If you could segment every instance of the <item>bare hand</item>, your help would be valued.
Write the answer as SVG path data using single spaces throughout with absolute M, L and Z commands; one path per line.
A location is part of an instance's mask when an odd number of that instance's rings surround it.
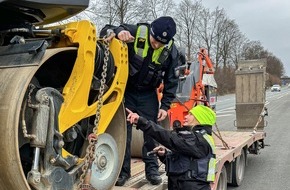
M 133 42 L 135 38 L 131 35 L 129 31 L 124 30 L 118 33 L 118 39 L 127 43 L 132 42 Z
M 111 29 L 107 30 L 107 35 L 105 37 L 104 41 L 108 43 L 112 41 L 112 40 L 116 35 L 113 30 L 109 30 Z
M 127 121 L 131 123 L 132 124 L 137 124 L 139 117 L 140 116 L 136 113 L 133 113 L 132 111 L 127 108 L 126 109 L 127 113 L 128 111 Z
M 165 119 L 167 115 L 167 111 L 163 110 L 164 109 L 159 109 L 158 118 L 157 117 L 158 120 L 156 121 L 161 121 Z
M 158 146 L 154 148 L 153 151 L 154 151 L 160 156 L 164 156 L 166 152 L 166 148 L 163 146 Z

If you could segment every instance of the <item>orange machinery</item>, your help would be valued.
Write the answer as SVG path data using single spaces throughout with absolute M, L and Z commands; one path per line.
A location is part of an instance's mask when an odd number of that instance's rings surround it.
M 171 104 L 171 108 L 168 111 L 170 126 L 174 128 L 182 126 L 185 114 L 186 116 L 189 110 L 193 107 L 199 104 L 210 106 L 214 109 L 216 100 L 216 88 L 217 86 L 213 76 L 214 76 L 214 70 L 213 65 L 209 57 L 207 50 L 202 47 L 197 54 L 197 58 L 198 62 L 197 64 L 189 62 L 185 65 L 181 66 L 177 69 L 179 73 L 179 84 L 174 102 Z

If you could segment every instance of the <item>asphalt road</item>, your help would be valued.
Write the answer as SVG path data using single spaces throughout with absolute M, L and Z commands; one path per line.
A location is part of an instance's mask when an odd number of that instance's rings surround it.
M 265 141 L 266 147 L 260 151 L 260 155 L 248 155 L 247 165 L 244 179 L 242 185 L 238 187 L 232 187 L 228 186 L 228 190 L 290 190 L 290 88 L 284 86 L 280 92 L 274 92 L 266 91 L 266 105 L 269 115 L 265 119 L 267 122 L 267 126 L 265 130 L 267 134 Z M 234 124 L 235 116 L 235 95 L 227 95 L 218 98 L 217 107 L 217 124 L 220 130 L 235 130 Z

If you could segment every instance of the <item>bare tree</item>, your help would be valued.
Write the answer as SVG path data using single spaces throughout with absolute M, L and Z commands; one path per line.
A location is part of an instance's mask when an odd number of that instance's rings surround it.
M 174 7 L 176 6 L 173 0 L 149 0 L 145 1 L 141 0 L 139 2 L 139 6 L 138 11 L 141 18 L 141 21 L 146 22 L 150 22 L 157 18 L 161 16 L 169 15 L 173 15 L 174 13 Z
M 199 19 L 199 24 L 198 22 L 197 28 L 198 34 L 200 37 L 199 45 L 205 47 L 208 51 L 208 52 L 211 57 L 212 52 L 211 49 L 213 45 L 214 39 L 216 38 L 216 34 L 218 34 L 217 30 L 219 22 L 219 20 L 223 20 L 224 18 L 224 12 L 220 10 L 217 7 L 216 11 L 215 11 L 211 13 L 209 9 L 203 9 L 201 13 L 201 19 Z
M 261 42 L 259 41 L 249 41 L 249 42 L 244 44 L 243 48 L 243 52 L 242 54 L 243 58 L 247 60 L 250 59 L 258 59 L 267 58 L 268 54 L 268 53 L 261 44 Z
M 230 20 L 226 19 L 224 23 L 224 28 L 223 32 L 221 36 L 222 36 L 221 46 L 221 50 L 219 51 L 221 55 L 223 64 L 223 68 L 234 66 L 235 66 L 235 64 L 231 58 L 233 57 L 232 52 L 233 54 L 232 50 L 236 44 L 234 42 L 240 38 L 241 36 L 241 34 L 237 25 L 234 21 L 235 20 Z
M 260 41 L 251 41 L 247 43 L 246 43 L 243 48 L 243 55 L 245 59 L 259 59 L 266 58 L 267 60 L 267 66 L 266 70 L 269 75 L 269 80 L 267 84 L 270 85 L 274 84 L 275 83 L 280 83 L 280 79 L 284 74 L 285 72 L 283 64 L 280 59 L 273 55 L 274 54 L 264 49 L 264 47 L 262 46 Z
M 273 76 L 275 76 L 279 79 L 279 83 L 280 83 L 280 79 L 285 73 L 284 67 L 283 64 L 280 59 L 270 53 L 267 57 L 267 73 L 268 73 Z M 276 83 L 278 82 L 274 82 L 272 84 Z
M 179 6 L 176 12 L 177 14 L 177 19 L 176 17 L 178 27 L 179 29 L 177 35 L 180 45 L 178 46 L 185 46 L 187 50 L 186 54 L 188 60 L 192 60 L 192 55 L 194 51 L 195 54 L 198 47 L 196 41 L 197 37 L 195 34 L 197 22 L 199 18 L 200 13 L 203 8 L 201 3 L 202 2 L 198 1 L 193 2 L 189 0 L 183 0 L 179 5 Z
M 231 55 L 232 62 L 234 63 L 236 69 L 238 68 L 238 64 L 239 60 L 243 59 L 242 54 L 242 52 L 244 44 L 248 43 L 249 40 L 241 33 L 240 32 L 240 36 L 233 41 L 234 46 L 233 44 L 231 51 L 232 52 Z
M 214 44 L 215 54 L 217 66 L 216 67 L 216 75 L 215 73 L 217 83 L 218 83 L 219 88 L 219 92 L 220 94 L 233 92 L 235 89 L 235 83 L 233 82 L 235 79 L 235 67 L 233 67 L 234 63 L 231 58 L 232 56 L 232 49 L 235 45 L 234 41 L 239 38 L 240 34 L 239 30 L 236 24 L 233 20 L 228 19 L 225 14 L 217 14 L 220 16 L 217 20 L 217 27 L 216 34 L 214 40 Z
M 90 6 L 83 14 L 90 18 L 90 20 L 94 23 L 99 26 L 103 26 L 106 24 L 114 25 L 118 25 L 122 23 L 132 23 L 136 22 L 137 19 L 138 21 L 138 1 L 136 0 L 104 0 L 106 1 L 100 0 L 91 0 L 90 2 Z

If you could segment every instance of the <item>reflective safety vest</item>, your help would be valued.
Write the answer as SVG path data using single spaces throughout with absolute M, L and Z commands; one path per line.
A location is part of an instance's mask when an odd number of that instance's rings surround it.
M 215 173 L 216 163 L 216 159 L 215 154 L 216 156 L 216 150 L 213 138 L 210 134 L 209 136 L 205 130 L 201 130 L 200 132 L 203 136 L 205 139 L 209 144 L 211 148 L 212 154 L 209 154 L 208 157 L 209 157 L 208 168 L 207 177 L 207 181 L 212 182 L 215 180 Z
M 211 135 L 208 135 L 205 130 L 200 130 L 202 131 L 195 131 L 198 133 L 202 134 L 202 137 L 207 141 L 211 148 L 211 150 L 209 154 L 205 157 L 200 159 L 194 159 L 191 157 L 182 154 L 176 153 L 171 154 L 173 155 L 167 155 L 166 159 L 166 169 L 167 175 L 179 175 L 186 174 L 186 172 L 190 172 L 190 174 L 186 176 L 191 177 L 206 182 L 213 182 L 215 179 L 215 166 L 216 168 L 215 148 L 214 141 Z M 192 138 L 192 132 L 188 131 L 182 134 L 182 136 L 187 139 L 188 138 Z
M 162 80 L 162 69 L 164 65 L 166 67 L 163 63 L 167 60 L 171 52 L 171 51 L 173 44 L 173 40 L 171 40 L 168 44 L 164 46 L 153 51 L 152 55 L 151 60 L 148 64 L 148 71 L 142 76 L 146 76 L 146 77 L 142 79 L 142 83 L 138 84 L 139 86 L 152 88 L 157 88 L 160 84 Z M 138 26 L 135 38 L 134 46 L 134 50 L 135 54 L 133 58 L 130 61 L 129 67 L 130 66 L 129 72 L 130 76 L 133 76 L 140 72 L 144 72 L 141 70 L 144 60 L 147 56 L 150 45 L 148 44 L 150 43 L 149 36 L 149 25 L 147 24 L 138 24 Z
M 147 24 L 138 24 L 137 32 L 135 37 L 136 39 L 134 43 L 134 47 L 135 53 L 141 57 L 143 61 L 147 55 L 149 47 L 149 25 Z M 168 57 L 173 44 L 173 40 L 170 40 L 168 44 L 162 47 L 155 50 L 154 51 L 152 57 L 152 62 L 158 65 L 160 65 L 164 63 Z

